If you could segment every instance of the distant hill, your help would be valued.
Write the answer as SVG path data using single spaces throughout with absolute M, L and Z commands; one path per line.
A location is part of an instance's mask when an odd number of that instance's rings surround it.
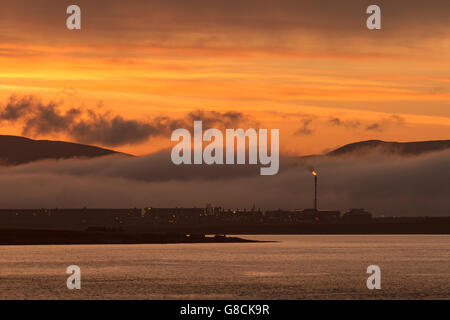
M 18 136 L 0 135 L 0 165 L 17 165 L 47 159 L 91 158 L 109 155 L 118 154 L 129 156 L 133 156 L 108 149 L 87 145 L 60 141 L 36 140 Z M 284 164 L 288 165 L 306 161 L 309 162 L 321 157 L 326 156 L 361 155 L 372 153 L 390 153 L 411 156 L 425 153 L 450 149 L 450 140 L 411 142 L 387 142 L 379 140 L 368 140 L 345 145 L 323 155 L 316 155 L 296 157 L 288 157 L 283 159 Z
M 117 154 L 127 155 L 111 150 L 93 146 L 73 143 L 59 141 L 39 140 L 34 140 L 18 136 L 0 135 L 0 165 L 17 165 L 45 159 L 57 159 L 80 158 L 90 158 L 108 155 Z
M 430 152 L 441 151 L 446 149 L 450 149 L 450 140 L 427 141 L 415 142 L 387 142 L 379 140 L 368 140 L 370 141 L 365 141 L 348 144 L 326 154 L 328 155 L 339 156 L 349 154 L 354 154 L 363 155 L 371 152 L 390 153 L 411 156 Z
M 405 156 L 415 156 L 431 152 L 443 151 L 447 149 L 450 150 L 450 140 L 427 141 L 415 142 L 387 142 L 379 140 L 367 140 L 369 141 L 364 141 L 347 144 L 332 151 L 322 154 L 289 157 L 285 157 L 281 159 L 283 165 L 289 166 L 294 165 L 305 165 L 312 168 L 314 165 L 315 161 L 327 157 L 354 156 L 365 156 L 371 154 L 395 154 Z

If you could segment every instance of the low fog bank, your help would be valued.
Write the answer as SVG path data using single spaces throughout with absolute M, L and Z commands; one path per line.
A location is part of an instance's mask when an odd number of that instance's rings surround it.
M 169 151 L 132 159 L 112 156 L 88 160 L 73 160 L 45 161 L 14 167 L 4 167 L 0 169 L 0 208 L 132 207 L 159 206 L 163 207 L 186 206 L 201 207 L 208 203 L 229 208 L 250 208 L 254 204 L 263 209 L 292 209 L 313 207 L 313 178 L 309 170 L 313 167 L 319 172 L 319 209 L 334 209 L 345 210 L 352 207 L 364 207 L 376 215 L 417 216 L 450 216 L 450 151 L 446 151 L 413 157 L 405 157 L 390 155 L 366 155 L 362 157 L 319 157 L 304 162 L 300 160 L 282 159 L 279 175 L 272 176 L 259 176 L 259 166 L 237 165 L 196 166 L 192 165 L 176 166 L 171 163 Z

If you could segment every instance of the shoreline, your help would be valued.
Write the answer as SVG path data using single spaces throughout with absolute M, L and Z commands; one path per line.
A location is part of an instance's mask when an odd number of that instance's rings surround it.
M 179 244 L 226 243 L 274 243 L 279 241 L 273 240 L 258 240 L 245 238 L 241 238 L 240 235 L 248 237 L 264 235 L 268 236 L 285 235 L 314 235 L 318 236 L 337 235 L 368 235 L 366 236 L 383 235 L 448 235 L 448 233 L 412 232 L 408 233 L 402 232 L 359 232 L 352 230 L 354 232 L 339 232 L 339 229 L 334 232 L 322 232 L 326 230 L 318 230 L 306 232 L 297 232 L 293 232 L 293 230 L 282 230 L 285 232 L 242 232 L 216 233 L 200 233 L 199 230 L 188 232 L 183 232 L 172 230 L 172 232 L 126 232 L 122 230 L 91 230 L 79 231 L 73 230 L 17 229 L 0 229 L 0 246 L 43 245 L 96 245 L 119 244 Z
M 256 243 L 273 242 L 271 241 L 263 241 L 247 239 L 234 236 L 216 235 L 217 236 L 193 235 L 189 235 L 173 233 L 168 234 L 146 233 L 131 233 L 116 231 L 106 231 L 102 232 L 62 230 L 43 230 L 21 229 L 0 229 L 0 246 L 19 245 L 67 245 L 112 244 L 172 244 L 195 243 Z

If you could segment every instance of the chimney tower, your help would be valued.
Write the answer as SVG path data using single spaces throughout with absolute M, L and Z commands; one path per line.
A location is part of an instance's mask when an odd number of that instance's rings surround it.
M 318 204 L 317 191 L 318 177 L 316 171 L 313 170 L 312 173 L 314 176 L 314 210 L 317 211 L 318 209 Z

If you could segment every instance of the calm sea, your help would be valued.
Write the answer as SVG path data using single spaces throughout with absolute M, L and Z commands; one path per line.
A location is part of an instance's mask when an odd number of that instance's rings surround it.
M 293 235 L 285 236 L 275 235 L 255 236 L 244 236 L 244 238 L 279 241 L 274 243 L 138 245 L 5 246 L 0 246 L 0 299 L 239 299 L 408 299 L 450 299 L 450 236 L 382 235 L 353 236 Z M 78 265 L 81 269 L 81 290 L 67 290 L 65 269 L 70 265 Z M 366 286 L 366 270 L 369 265 L 378 265 L 381 269 L 381 290 L 368 290 Z

